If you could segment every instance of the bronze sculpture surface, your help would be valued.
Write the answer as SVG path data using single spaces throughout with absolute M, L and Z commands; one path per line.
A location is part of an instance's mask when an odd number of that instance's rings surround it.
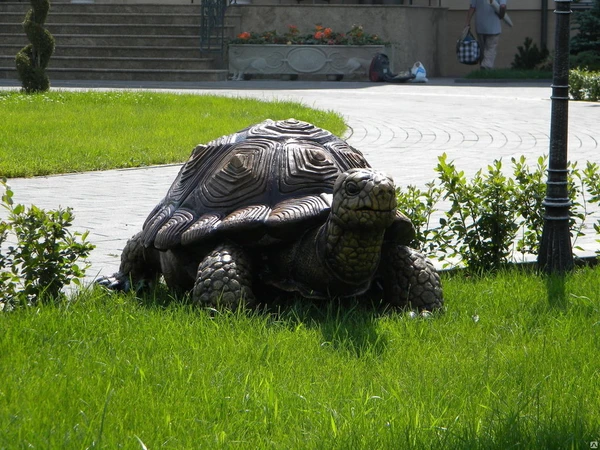
M 365 295 L 381 299 L 391 306 L 431 310 L 441 307 L 443 300 L 439 275 L 425 257 L 408 246 L 414 235 L 414 229 L 409 219 L 396 209 L 395 187 L 391 178 L 371 168 L 361 153 L 327 131 L 305 122 L 290 119 L 276 122 L 269 120 L 196 147 L 164 198 L 148 216 L 141 231 L 130 240 L 123 251 L 119 273 L 99 281 L 108 288 L 126 290 L 152 282 L 162 275 L 169 287 L 181 291 L 192 291 L 193 300 L 201 304 L 236 307 L 242 302 L 250 305 L 264 300 L 255 298 L 255 286 L 266 285 L 312 298 L 343 297 Z

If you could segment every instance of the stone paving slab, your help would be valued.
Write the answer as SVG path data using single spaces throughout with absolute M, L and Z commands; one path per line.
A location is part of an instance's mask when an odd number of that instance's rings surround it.
M 230 96 L 299 101 L 309 106 L 341 113 L 351 128 L 347 138 L 349 143 L 362 151 L 373 166 L 389 173 L 400 186 L 415 185 L 421 187 L 434 178 L 438 157 L 443 153 L 469 176 L 500 157 L 507 167 L 511 158 L 525 155 L 532 167 L 539 156 L 548 154 L 549 144 L 551 103 L 550 84 L 540 83 L 456 84 L 453 80 L 439 79 L 426 84 L 397 84 L 259 81 L 203 83 L 56 82 L 53 88 L 78 89 L 149 89 L 200 94 L 207 93 Z M 18 202 L 35 204 L 44 208 L 54 208 L 60 205 L 73 207 L 76 216 L 75 227 L 79 230 L 90 230 L 89 240 L 97 246 L 91 256 L 92 268 L 88 275 L 112 273 L 118 268 L 120 253 L 127 239 L 140 229 L 148 213 L 165 194 L 179 169 L 178 165 L 9 180 Z M 580 162 L 580 166 L 586 161 L 600 162 L 600 103 L 571 102 L 569 108 L 569 160 Z M 576 243 L 584 248 L 579 255 L 591 256 L 600 246 L 595 240 L 591 226 L 600 216 L 596 209 L 586 223 L 587 238 Z M 17 83 L 0 79 L 0 89 L 14 89 Z M 189 142 L 191 151 L 198 142 Z

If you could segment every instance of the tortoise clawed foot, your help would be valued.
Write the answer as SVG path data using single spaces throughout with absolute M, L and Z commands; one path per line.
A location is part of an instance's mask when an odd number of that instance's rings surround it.
M 103 276 L 95 280 L 97 284 L 113 291 L 126 292 L 133 291 L 137 293 L 152 287 L 152 283 L 148 280 L 144 279 L 139 279 L 136 283 L 132 283 L 131 278 L 119 272 L 118 272 L 110 276 Z
M 131 283 L 129 278 L 118 272 L 110 276 L 103 276 L 94 281 L 99 285 L 113 291 L 118 291 L 127 292 L 131 290 Z

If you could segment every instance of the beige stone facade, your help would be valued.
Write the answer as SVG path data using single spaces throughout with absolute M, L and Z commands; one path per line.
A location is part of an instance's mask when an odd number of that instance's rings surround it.
M 473 70 L 473 66 L 462 65 L 457 62 L 455 54 L 456 41 L 464 27 L 469 0 L 330 0 L 328 4 L 323 0 L 238 0 L 237 4 L 231 5 L 227 11 L 237 17 L 234 34 L 244 31 L 276 30 L 282 33 L 286 31 L 288 25 L 293 24 L 306 31 L 314 29 L 315 24 L 320 24 L 338 31 L 347 31 L 355 24 L 361 24 L 367 32 L 378 34 L 394 46 L 393 69 L 397 71 L 409 69 L 415 61 L 422 61 L 429 76 L 461 76 Z M 502 68 L 510 67 L 519 46 L 529 37 L 540 47 L 544 40 L 550 51 L 554 46 L 554 0 L 508 0 L 508 11 L 514 24 L 512 28 L 504 24 L 495 67 Z M 96 3 L 140 3 L 189 4 L 190 0 L 96 0 Z M 201 0 L 191 0 L 197 3 Z

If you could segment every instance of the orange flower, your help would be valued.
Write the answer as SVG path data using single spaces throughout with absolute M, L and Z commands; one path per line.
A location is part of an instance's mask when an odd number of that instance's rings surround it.
M 325 28 L 324 30 L 324 34 L 326 38 L 329 38 L 331 36 L 332 32 L 333 32 L 331 28 Z
M 240 39 L 249 39 L 251 36 L 252 35 L 248 32 L 243 32 L 236 36 Z
M 316 31 L 322 31 L 324 27 L 320 25 L 316 25 L 315 28 Z
M 324 35 L 325 34 L 321 31 L 317 31 L 314 35 L 314 38 L 318 40 L 323 39 Z

